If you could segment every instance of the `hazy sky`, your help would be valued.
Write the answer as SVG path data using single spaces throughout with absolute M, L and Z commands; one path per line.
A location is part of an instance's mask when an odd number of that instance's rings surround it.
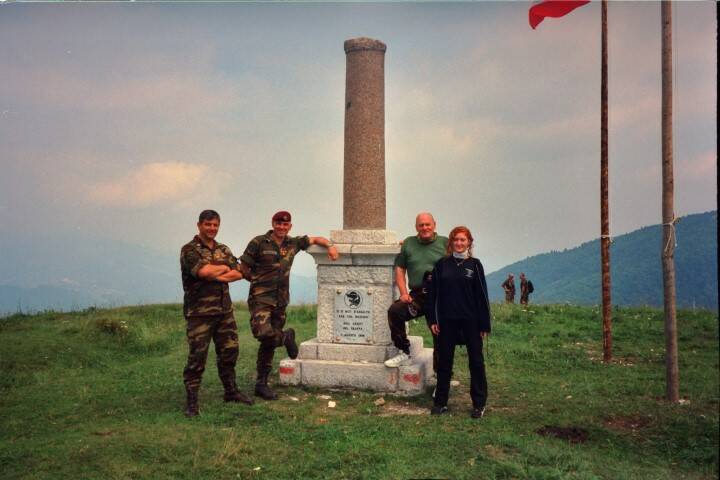
M 212 207 L 223 215 L 219 238 L 239 255 L 251 237 L 268 229 L 272 212 L 286 208 L 294 214 L 294 233 L 324 235 L 342 227 L 342 184 L 345 58 L 343 41 L 363 35 L 386 42 L 386 155 L 388 228 L 403 236 L 411 234 L 417 211 L 432 210 L 443 234 L 459 223 L 468 225 L 477 238 L 476 250 L 489 272 L 532 254 L 571 247 L 599 236 L 600 4 L 594 1 L 561 19 L 547 19 L 534 31 L 528 26 L 528 2 L 493 3 L 249 4 L 244 3 L 0 4 L 0 223 L 6 242 L 28 234 L 51 239 L 53 232 L 74 233 L 84 242 L 112 238 L 173 254 L 194 235 L 198 211 Z M 656 2 L 609 3 L 610 194 L 611 232 L 615 236 L 661 220 L 660 81 L 660 5 Z M 716 209 L 716 47 L 715 2 L 675 2 L 674 9 L 675 211 L 685 214 Z M 295 273 L 313 274 L 312 258 L 299 258 Z

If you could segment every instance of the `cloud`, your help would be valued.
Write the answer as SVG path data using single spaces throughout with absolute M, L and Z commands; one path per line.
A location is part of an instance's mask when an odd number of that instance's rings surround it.
M 200 193 L 207 181 L 211 181 L 211 169 L 206 165 L 175 162 L 156 162 L 144 165 L 137 170 L 119 178 L 97 183 L 89 187 L 88 192 L 89 199 L 102 205 L 109 206 L 142 207 L 155 204 L 186 199 Z
M 687 160 L 678 162 L 676 159 L 675 162 L 680 164 L 675 168 L 679 170 L 679 175 L 687 179 L 713 179 L 716 177 L 717 161 L 717 154 L 713 151 L 706 151 Z
M 6 81 L 0 91 L 0 96 L 18 99 L 50 109 L 108 113 L 137 112 L 153 112 L 171 118 L 179 114 L 195 114 L 229 109 L 240 104 L 242 97 L 236 86 L 219 75 L 166 71 L 142 71 L 132 78 L 115 78 L 100 82 L 86 74 L 44 66 L 21 68 L 9 66 L 6 71 Z

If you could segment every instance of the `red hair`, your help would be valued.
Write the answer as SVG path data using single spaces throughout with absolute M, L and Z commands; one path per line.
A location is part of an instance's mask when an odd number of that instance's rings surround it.
M 452 246 L 453 241 L 456 236 L 461 233 L 465 235 L 469 241 L 468 248 L 468 256 L 472 258 L 472 248 L 474 239 L 470 231 L 467 227 L 463 226 L 458 226 L 453 228 L 449 234 L 449 240 L 446 249 L 446 254 L 451 255 L 453 251 Z

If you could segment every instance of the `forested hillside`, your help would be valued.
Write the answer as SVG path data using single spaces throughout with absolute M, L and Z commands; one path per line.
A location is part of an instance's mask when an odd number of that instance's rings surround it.
M 556 303 L 595 304 L 600 303 L 600 251 L 598 239 L 561 252 L 552 252 L 534 256 L 507 266 L 487 276 L 491 298 L 496 301 L 503 299 L 503 293 L 500 285 L 509 272 L 515 273 L 519 296 L 519 274 L 524 271 L 535 285 L 535 293 L 531 297 L 531 302 L 542 303 Z M 718 309 L 717 282 L 717 210 L 682 217 L 677 225 L 677 246 L 675 250 L 677 301 L 679 306 Z M 648 305 L 661 306 L 663 302 L 661 251 L 662 233 L 660 225 L 654 225 L 614 238 L 611 248 L 612 303 L 620 305 Z

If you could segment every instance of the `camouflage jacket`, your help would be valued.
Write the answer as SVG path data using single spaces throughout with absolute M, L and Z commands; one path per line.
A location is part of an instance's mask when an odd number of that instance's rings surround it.
M 307 249 L 310 245 L 310 240 L 308 236 L 294 237 L 287 236 L 280 246 L 271 238 L 271 230 L 265 234 L 255 237 L 249 243 L 240 259 L 242 275 L 250 281 L 248 303 L 252 309 L 254 305 L 285 306 L 289 304 L 289 282 L 290 270 L 295 256 L 299 251 Z
M 514 279 L 507 278 L 501 285 L 505 292 L 509 292 L 514 294 L 516 290 L 515 286 Z
M 203 244 L 199 237 L 195 236 L 192 241 L 182 247 L 180 255 L 180 262 L 184 295 L 184 315 L 188 317 L 224 314 L 232 312 L 232 304 L 229 292 L 228 283 L 204 280 L 198 277 L 198 271 L 206 264 L 227 265 L 231 268 L 238 269 L 237 259 L 226 245 L 216 242 L 213 250 Z

